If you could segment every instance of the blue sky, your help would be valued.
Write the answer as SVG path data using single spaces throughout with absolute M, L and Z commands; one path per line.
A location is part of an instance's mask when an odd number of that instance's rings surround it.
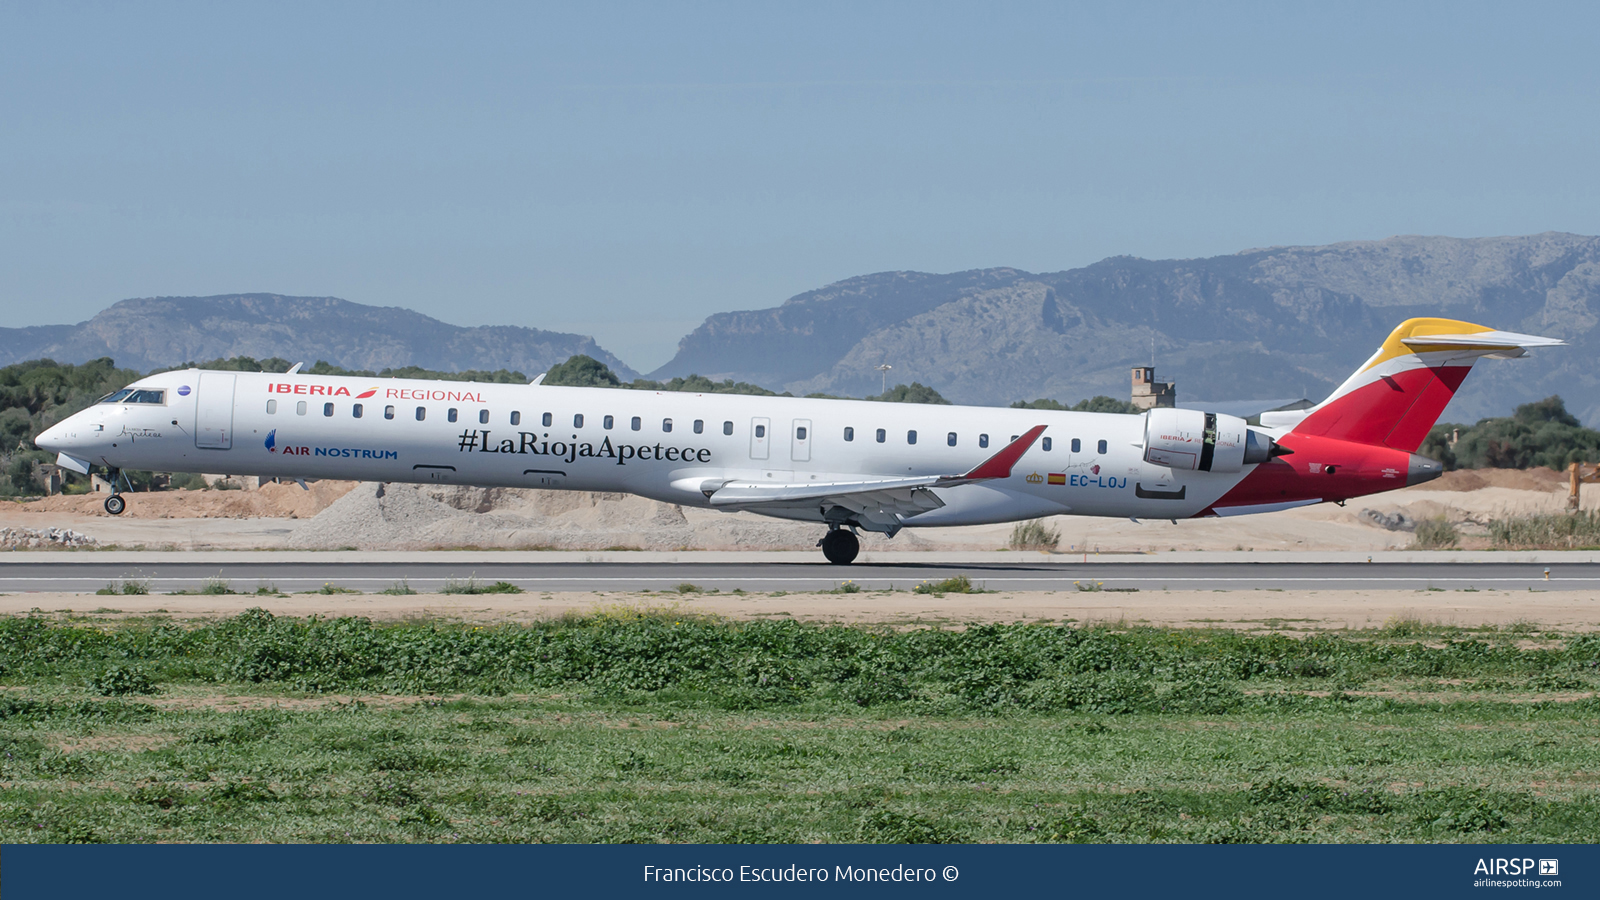
M 60 4 L 0 2 L 0 302 L 5 326 L 79 321 L 123 297 L 267 291 L 409 307 L 457 324 L 515 324 L 588 333 L 640 370 L 666 362 L 682 335 L 713 311 L 766 307 L 833 280 L 888 269 L 947 271 L 1003 265 L 1053 272 L 1121 253 L 1163 259 L 1414 233 L 1480 236 L 1557 230 L 1600 234 L 1600 54 L 1594 53 L 1600 6 L 1573 4 L 790 4 Z

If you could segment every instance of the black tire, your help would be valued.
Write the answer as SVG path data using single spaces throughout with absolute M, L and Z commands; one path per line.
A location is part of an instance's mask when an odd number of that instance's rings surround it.
M 104 501 L 104 508 L 107 513 L 111 515 L 119 515 L 126 509 L 126 501 L 119 495 L 114 494 Z
M 837 529 L 827 533 L 822 542 L 822 549 L 825 556 L 830 563 L 838 565 L 847 565 L 853 562 L 858 555 L 860 548 L 859 541 L 852 531 L 841 529 Z

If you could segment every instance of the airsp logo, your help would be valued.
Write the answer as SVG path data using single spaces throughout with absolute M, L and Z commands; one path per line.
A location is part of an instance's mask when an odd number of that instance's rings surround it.
M 1528 858 L 1480 858 L 1474 870 L 1475 875 L 1523 875 L 1533 872 L 1535 860 Z M 1540 874 L 1557 874 L 1558 861 L 1553 859 L 1538 860 Z M 1549 864 L 1549 872 L 1544 871 Z
M 1540 876 L 1554 876 L 1559 875 L 1559 861 L 1556 859 L 1540 859 L 1538 862 L 1538 868 Z

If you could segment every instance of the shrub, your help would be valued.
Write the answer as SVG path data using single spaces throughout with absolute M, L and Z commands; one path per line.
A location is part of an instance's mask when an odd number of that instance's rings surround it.
M 1494 520 L 1489 527 L 1491 540 L 1497 546 L 1515 549 L 1588 549 L 1600 547 L 1600 510 L 1586 510 L 1567 513 L 1540 513 Z
M 167 487 L 172 490 L 207 490 L 209 486 L 202 475 L 193 473 L 172 473 Z
M 499 581 L 486 585 L 479 583 L 474 576 L 464 581 L 459 581 L 455 579 L 448 579 L 440 592 L 446 594 L 467 594 L 471 595 L 486 594 L 519 594 L 523 592 L 521 588 L 509 582 Z
M 941 596 L 946 593 L 977 593 L 968 576 L 958 575 L 937 582 L 925 581 L 917 585 L 914 589 L 915 593 Z
M 850 702 L 862 707 L 868 707 L 889 703 L 910 701 L 913 697 L 914 692 L 909 681 L 903 674 L 891 672 L 863 673 L 841 684 L 841 695 Z
M 231 588 L 230 582 L 219 575 L 206 580 L 196 592 L 203 595 L 227 595 L 235 593 Z
M 1055 551 L 1058 547 L 1061 536 L 1059 529 L 1049 527 L 1042 518 L 1017 523 L 1014 527 L 1009 540 L 1010 549 L 1021 550 Z
M 93 691 L 103 696 L 120 696 L 132 694 L 158 694 L 159 689 L 149 675 L 141 669 L 130 665 L 115 664 L 105 668 L 91 678 L 87 686 Z
M 1237 710 L 1244 703 L 1244 695 L 1237 685 L 1225 681 L 1210 679 L 1188 679 L 1177 683 L 1160 701 L 1163 710 L 1206 714 L 1221 714 Z
M 1444 516 L 1420 520 L 1417 524 L 1412 549 L 1447 549 L 1455 547 L 1459 544 L 1459 535 L 1452 523 Z
M 1460 833 L 1491 832 L 1502 830 L 1509 826 L 1508 815 L 1495 800 L 1481 790 L 1457 787 L 1425 793 L 1421 796 L 1422 810 L 1417 817 L 1418 824 L 1430 824 L 1439 829 Z
M 945 825 L 943 821 L 913 814 L 908 814 L 885 809 L 877 809 L 863 816 L 858 827 L 856 841 L 861 843 L 906 844 L 943 844 L 962 843 L 962 837 Z
M 111 581 L 103 588 L 96 591 L 96 595 L 147 595 L 149 591 L 149 580 L 120 579 Z

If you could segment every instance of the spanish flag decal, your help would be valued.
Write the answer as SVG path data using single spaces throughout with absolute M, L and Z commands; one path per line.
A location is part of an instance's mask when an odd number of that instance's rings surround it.
M 1048 484 L 1053 485 L 1066 485 L 1066 475 L 1063 473 L 1048 473 Z

